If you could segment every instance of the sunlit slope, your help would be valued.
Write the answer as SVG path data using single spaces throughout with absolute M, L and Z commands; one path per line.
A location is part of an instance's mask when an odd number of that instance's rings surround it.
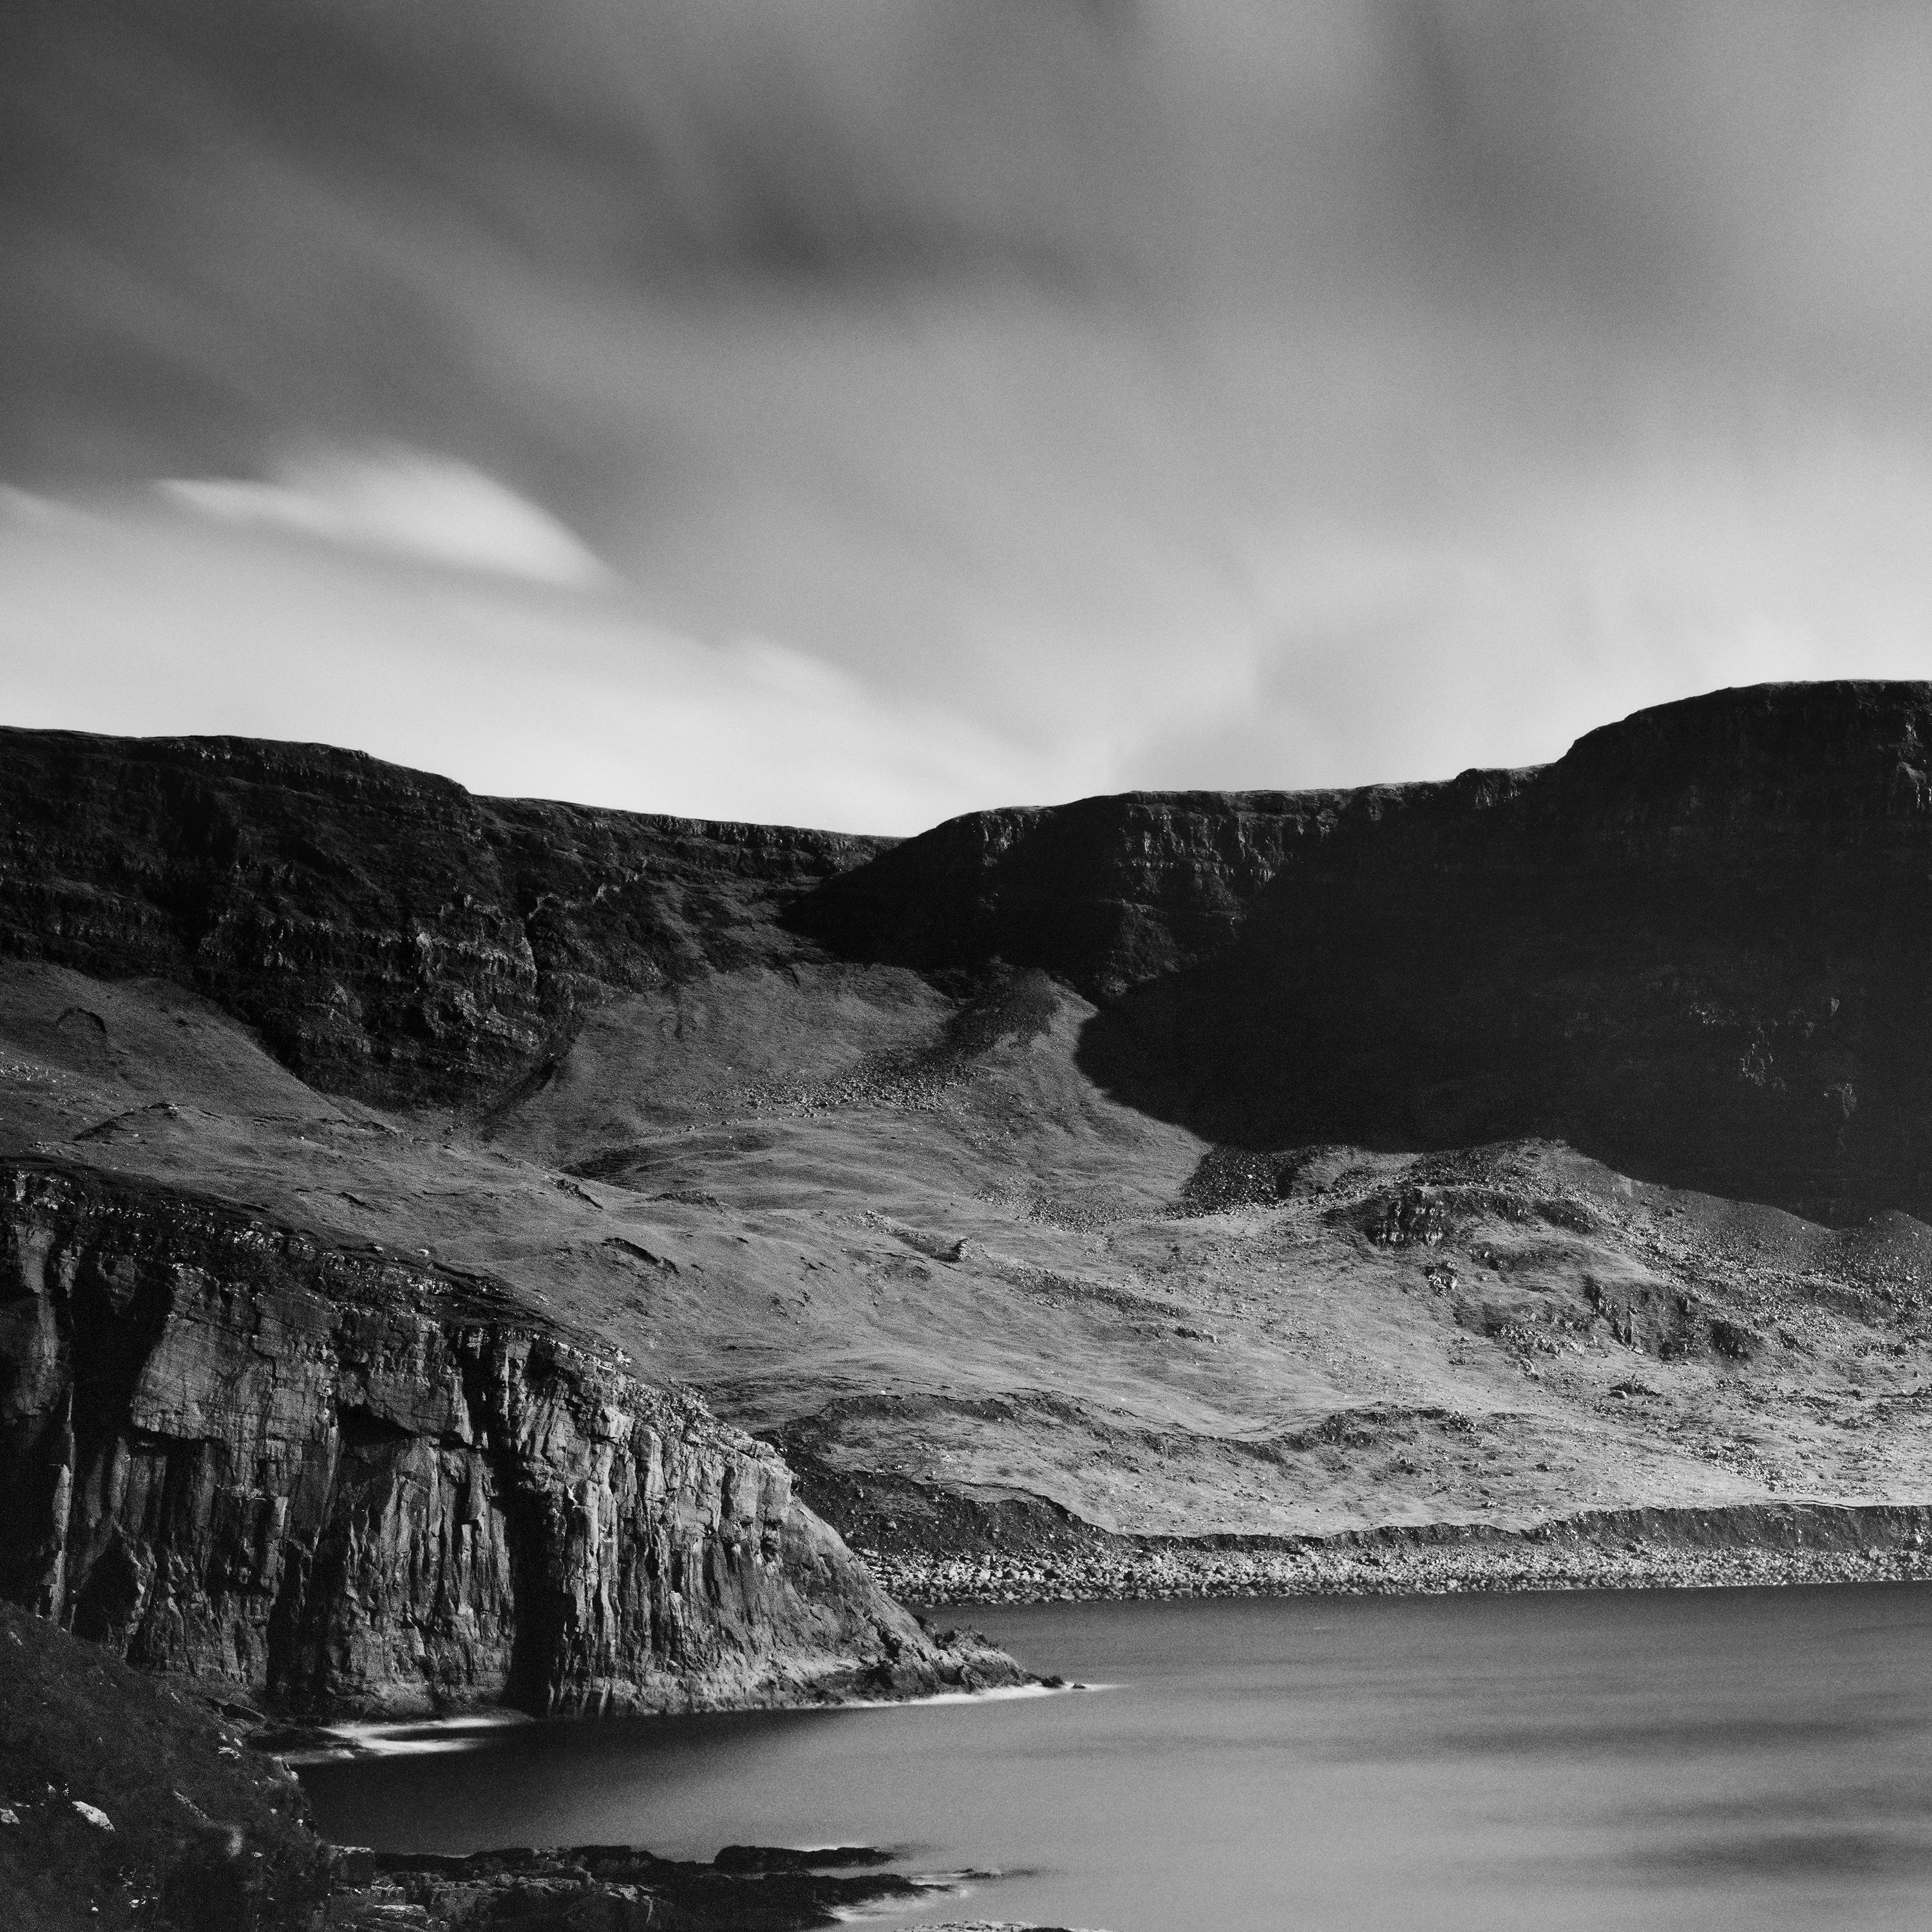
M 483 1117 L 380 1112 L 315 1094 L 212 1007 L 158 982 L 107 984 L 44 966 L 8 968 L 0 1029 L 7 1139 L 64 1159 L 194 1184 L 317 1228 L 498 1275 L 617 1342 L 649 1376 L 697 1385 L 729 1419 L 781 1441 L 812 1498 L 867 1544 L 938 1549 L 1082 1533 L 1291 1534 L 1425 1520 L 1528 1522 L 1593 1506 L 1785 1498 L 1918 1498 L 1927 1454 L 1924 1289 L 1932 1232 L 1901 1215 L 1838 1233 L 1786 1214 L 1632 1183 L 1551 1142 L 1418 1156 L 1323 1148 L 1234 1154 L 1109 1100 L 1079 1070 L 1089 1004 L 1040 973 L 998 975 L 963 1000 L 902 969 L 807 963 L 730 971 L 600 1005 L 548 1078 Z

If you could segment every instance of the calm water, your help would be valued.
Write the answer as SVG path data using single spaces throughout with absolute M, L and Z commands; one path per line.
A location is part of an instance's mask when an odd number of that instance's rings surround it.
M 974 1916 L 1138 1932 L 1600 1932 L 1932 1926 L 1932 1586 L 1056 1606 L 982 1612 L 980 1624 L 1033 1666 L 1116 1687 L 1024 1702 L 526 1727 L 459 1754 L 314 1768 L 306 1774 L 325 1830 L 339 1840 L 410 1849 L 615 1840 L 698 1857 L 729 1841 L 892 1845 L 922 1867 L 993 1866 L 1006 1875 L 887 1926 Z

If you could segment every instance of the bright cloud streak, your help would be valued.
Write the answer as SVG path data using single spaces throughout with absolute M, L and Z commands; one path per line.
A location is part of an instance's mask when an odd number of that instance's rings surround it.
M 266 482 L 227 478 L 164 480 L 158 487 L 172 502 L 220 523 L 267 528 L 460 568 L 488 572 L 568 586 L 594 586 L 609 573 L 560 520 L 490 477 L 461 462 L 394 444 L 363 450 L 317 448 L 288 460 Z

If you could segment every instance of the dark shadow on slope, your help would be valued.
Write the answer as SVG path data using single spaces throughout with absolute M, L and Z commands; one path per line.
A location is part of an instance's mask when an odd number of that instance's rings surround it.
M 1841 1225 L 1886 1208 L 1932 1211 L 1932 1005 L 1923 968 L 1931 932 L 1922 881 L 1879 891 L 1869 868 L 1824 854 L 1766 878 L 1696 868 L 1461 863 L 1411 869 L 1359 850 L 1348 863 L 1285 874 L 1258 899 L 1240 940 L 1225 955 L 1132 987 L 1088 1023 L 1077 1055 L 1081 1068 L 1115 1099 L 1228 1148 L 1256 1154 L 1334 1141 L 1384 1151 L 1430 1151 L 1504 1139 L 1556 1138 L 1634 1178 L 1773 1204 Z
M 1552 766 L 1337 793 L 1133 795 L 956 820 L 821 885 L 790 916 L 843 957 L 894 961 L 935 976 L 982 971 L 992 958 L 1045 971 L 1102 1004 L 1080 1049 L 1081 1066 L 1120 1102 L 1252 1152 L 1333 1140 L 1402 1152 L 1530 1137 L 1558 1137 L 1629 1174 L 1845 1222 L 1883 1208 L 1932 1209 L 1932 686 L 1849 682 L 1729 690 L 1642 712 L 1587 735 Z

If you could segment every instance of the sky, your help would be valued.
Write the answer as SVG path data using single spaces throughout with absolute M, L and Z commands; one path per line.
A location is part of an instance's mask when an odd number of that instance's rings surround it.
M 498 794 L 902 833 L 960 812 L 1133 788 L 1304 788 L 1425 777 L 1556 758 L 1581 732 L 1646 704 L 1766 678 L 1932 676 L 1932 14 L 1918 4 L 1451 0 L 13 0 L 0 45 L 0 722 L 128 733 L 230 732 L 346 743 Z

